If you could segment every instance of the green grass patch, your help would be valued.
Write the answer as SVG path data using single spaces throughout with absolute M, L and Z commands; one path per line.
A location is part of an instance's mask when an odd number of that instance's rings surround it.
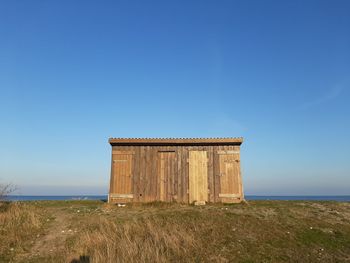
M 327 231 L 319 229 L 307 229 L 303 231 L 298 235 L 298 239 L 302 245 L 311 246 L 318 246 L 334 250 L 335 249 L 337 249 L 350 248 L 350 235 L 349 233 L 345 233 L 338 230 L 334 231 Z

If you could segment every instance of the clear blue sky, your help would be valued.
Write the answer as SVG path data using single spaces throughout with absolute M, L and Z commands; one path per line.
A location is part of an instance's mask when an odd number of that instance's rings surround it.
M 245 194 L 350 194 L 350 1 L 311 1 L 213 1 L 0 1 L 0 183 L 9 182 L 18 185 L 20 194 L 103 194 L 107 192 L 110 166 L 110 147 L 106 140 L 110 137 L 202 137 L 243 136 L 242 160 Z

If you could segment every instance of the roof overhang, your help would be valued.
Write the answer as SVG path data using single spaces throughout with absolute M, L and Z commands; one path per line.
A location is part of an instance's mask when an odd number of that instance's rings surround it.
M 150 145 L 148 146 L 155 145 L 212 145 L 240 145 L 244 142 L 242 137 L 238 137 L 230 138 L 110 138 L 109 143 L 113 146 L 122 146 Z

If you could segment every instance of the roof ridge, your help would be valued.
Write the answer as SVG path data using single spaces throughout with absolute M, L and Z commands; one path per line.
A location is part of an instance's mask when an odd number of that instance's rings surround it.
M 143 144 L 145 145 L 149 144 L 156 145 L 163 145 L 170 144 L 168 145 L 194 144 L 198 145 L 203 144 L 221 144 L 240 145 L 243 141 L 243 137 L 219 137 L 213 138 L 215 137 L 205 138 L 201 137 L 195 138 L 117 138 L 113 137 L 108 139 L 110 144 L 119 145 L 123 144 L 124 145 L 130 144 L 130 145 L 134 144 L 139 145 Z
M 205 139 L 239 139 L 244 137 L 239 136 L 241 137 L 111 137 L 108 139 L 115 139 L 128 140 L 132 139 L 133 140 L 164 140 L 181 139 L 186 140 Z

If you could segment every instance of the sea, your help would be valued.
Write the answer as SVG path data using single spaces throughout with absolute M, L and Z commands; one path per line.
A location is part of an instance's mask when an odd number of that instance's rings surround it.
M 281 200 L 290 201 L 294 200 L 307 201 L 333 201 L 346 202 L 350 202 L 350 195 L 339 195 L 335 196 L 319 195 L 303 195 L 279 196 L 257 195 L 246 195 L 245 198 L 247 200 Z M 11 195 L 7 197 L 7 200 L 12 201 L 26 201 L 61 200 L 98 200 L 107 201 L 107 195 L 41 195 L 43 196 L 37 195 Z

